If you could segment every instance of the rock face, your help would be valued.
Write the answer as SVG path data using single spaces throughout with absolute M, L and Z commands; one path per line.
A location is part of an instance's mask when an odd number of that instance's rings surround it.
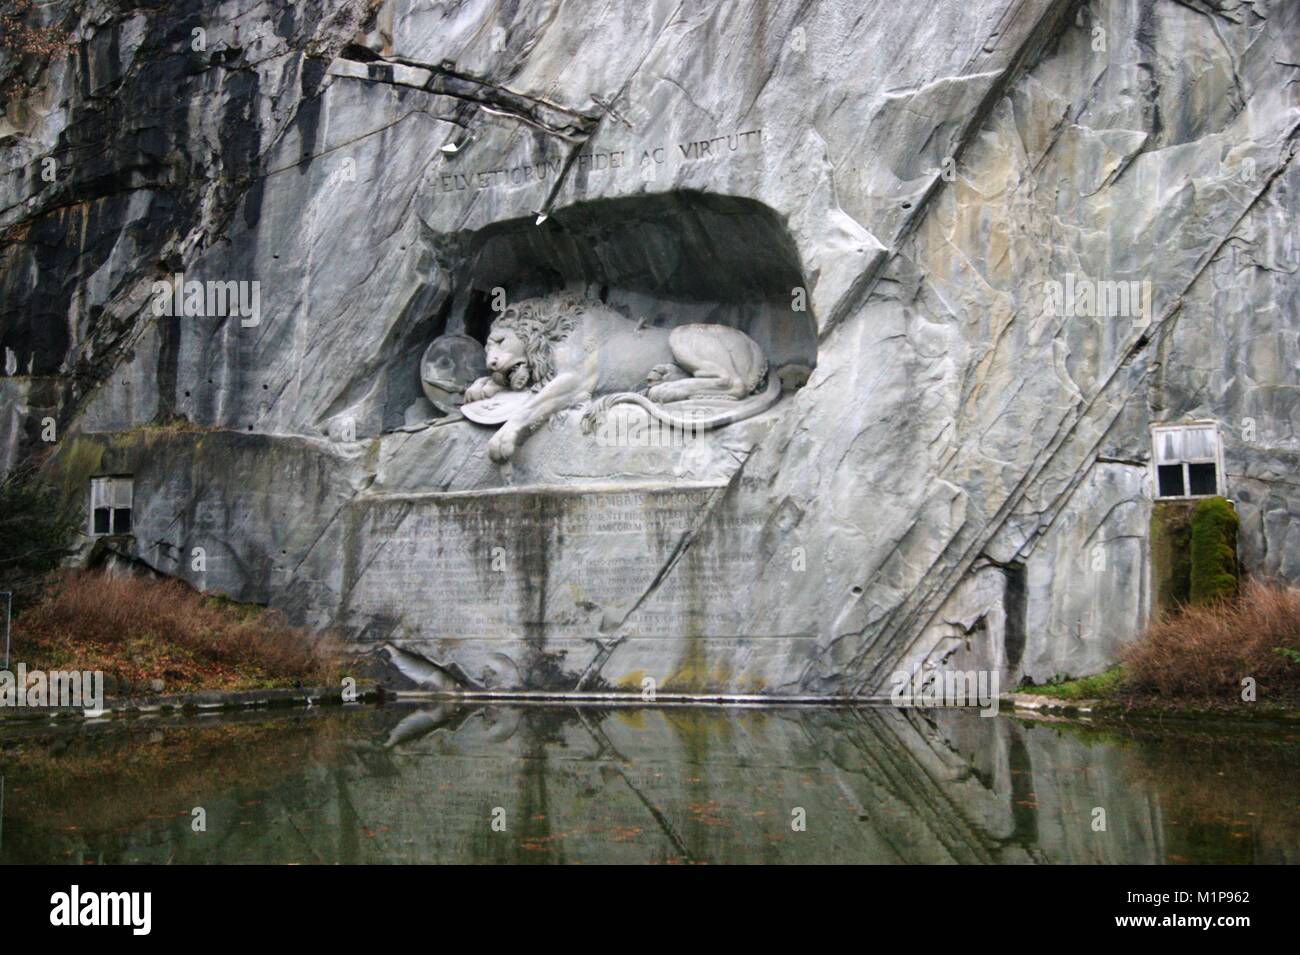
M 656 690 L 666 693 L 834 695 L 885 693 L 896 670 L 997 668 L 1007 680 L 1092 672 L 1108 664 L 1151 614 L 1152 424 L 1215 421 L 1223 492 L 1238 507 L 1242 566 L 1251 574 L 1300 581 L 1300 244 L 1297 240 L 1300 7 L 1284 0 L 963 0 L 918 17 L 907 5 L 645 2 L 604 5 L 325 1 L 142 4 L 46 3 L 29 14 L 72 39 L 65 56 L 0 60 L 6 95 L 0 130 L 1 465 L 42 452 L 74 498 L 102 473 L 135 477 L 134 538 L 115 543 L 148 566 L 239 599 L 270 603 L 311 624 L 335 626 L 418 682 L 496 690 Z M 564 292 L 657 330 L 699 322 L 740 328 L 760 347 L 783 395 L 765 412 L 684 443 L 598 442 L 582 428 L 583 407 L 567 405 L 529 433 L 505 467 L 488 454 L 494 431 L 433 406 L 422 383 L 421 357 L 439 335 L 484 337 L 505 304 Z

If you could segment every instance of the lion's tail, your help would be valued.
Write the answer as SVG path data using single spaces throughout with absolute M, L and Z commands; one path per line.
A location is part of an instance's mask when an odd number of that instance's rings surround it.
M 718 413 L 699 417 L 674 415 L 663 405 L 655 403 L 642 394 L 631 392 L 617 393 L 601 397 L 595 401 L 583 417 L 582 426 L 584 432 L 590 433 L 607 412 L 614 406 L 620 404 L 636 404 L 658 421 L 685 432 L 716 429 L 757 415 L 774 405 L 781 395 L 781 383 L 779 377 L 770 370 L 764 390 L 738 401 Z

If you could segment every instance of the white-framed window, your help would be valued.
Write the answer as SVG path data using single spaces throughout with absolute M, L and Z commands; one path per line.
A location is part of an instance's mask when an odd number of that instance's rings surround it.
M 91 534 L 97 536 L 116 534 L 130 534 L 132 529 L 133 479 L 128 476 L 106 476 L 92 478 L 90 492 Z
M 1156 498 L 1192 498 L 1222 495 L 1224 491 L 1222 450 L 1217 421 L 1196 421 L 1180 424 L 1158 425 L 1152 427 L 1153 454 L 1152 459 L 1152 476 Z

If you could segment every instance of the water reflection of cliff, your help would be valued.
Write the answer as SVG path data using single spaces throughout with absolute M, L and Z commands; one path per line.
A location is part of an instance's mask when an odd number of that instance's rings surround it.
M 0 770 L 9 778 L 0 860 L 15 861 L 581 862 L 736 863 L 783 862 L 997 863 L 1222 861 L 1289 862 L 1300 860 L 1300 815 L 1293 800 L 1300 768 L 1295 737 L 1114 733 L 950 711 L 788 709 L 602 709 L 428 706 L 336 711 L 306 719 L 267 715 L 235 731 L 222 723 L 161 725 L 148 733 L 106 730 L 30 738 L 0 749 Z M 99 785 L 52 771 L 52 748 L 63 766 L 98 765 Z M 208 833 L 191 832 L 189 812 L 197 804 L 208 810 Z M 1106 810 L 1106 831 L 1091 827 L 1096 807 Z M 802 810 L 806 831 L 792 831 L 793 811 Z M 504 810 L 505 832 L 490 827 L 496 810 Z

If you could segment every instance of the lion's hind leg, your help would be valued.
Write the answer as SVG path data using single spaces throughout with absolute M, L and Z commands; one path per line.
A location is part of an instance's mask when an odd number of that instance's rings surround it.
M 742 332 L 725 326 L 693 324 L 674 329 L 669 338 L 669 345 L 675 362 L 693 377 L 687 379 L 662 383 L 651 388 L 647 394 L 652 400 L 662 403 L 698 398 L 741 399 L 752 391 L 762 374 L 762 356 L 754 342 Z
M 740 381 L 720 367 L 707 364 L 700 364 L 695 371 L 694 377 L 668 382 L 651 387 L 646 395 L 657 403 L 666 403 L 694 398 L 719 398 L 736 399 L 744 395 Z

